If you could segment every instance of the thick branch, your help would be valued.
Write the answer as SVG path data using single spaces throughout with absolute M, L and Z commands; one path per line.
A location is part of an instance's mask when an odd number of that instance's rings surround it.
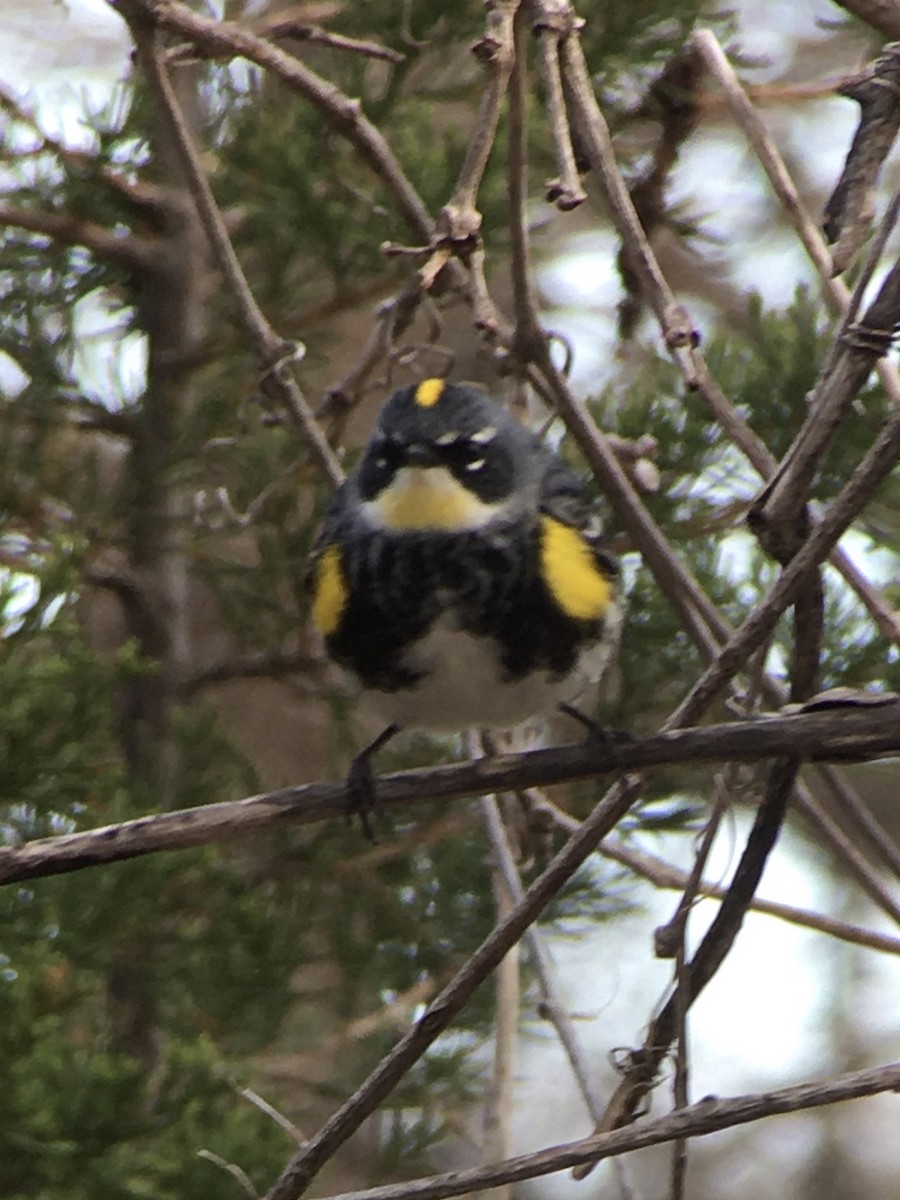
M 396 772 L 377 778 L 378 801 L 384 806 L 408 806 L 427 799 L 449 799 L 495 791 L 511 791 L 682 762 L 757 761 L 786 754 L 812 761 L 860 761 L 900 751 L 900 700 L 887 697 L 882 705 L 841 708 L 674 731 L 618 743 L 612 751 L 605 742 L 597 741 L 420 770 Z M 213 843 L 286 824 L 310 824 L 344 814 L 349 796 L 344 783 L 320 782 L 271 792 L 241 800 L 158 814 L 89 831 L 36 840 L 19 847 L 0 850 L 0 884 L 57 874 L 141 855 Z

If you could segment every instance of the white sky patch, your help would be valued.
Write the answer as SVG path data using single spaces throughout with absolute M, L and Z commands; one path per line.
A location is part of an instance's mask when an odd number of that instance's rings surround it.
M 564 253 L 538 265 L 538 279 L 544 301 L 552 305 L 565 306 L 574 305 L 603 308 L 614 306 L 621 293 L 621 284 L 616 267 L 617 240 L 612 231 L 603 229 L 575 235 L 566 240 Z
M 7 399 L 14 398 L 24 390 L 29 381 L 29 377 L 12 357 L 4 351 L 0 351 L 0 396 Z
M 876 587 L 899 582 L 897 573 L 898 569 L 896 555 L 876 546 L 872 539 L 862 531 L 850 530 L 840 540 L 840 547 L 857 568 L 865 573 L 870 582 Z
M 723 248 L 732 242 L 746 238 L 748 226 L 752 227 L 769 201 L 762 171 L 748 146 L 734 138 L 733 130 L 726 121 L 719 125 L 698 129 L 680 150 L 678 162 L 674 169 L 669 199 L 677 204 L 687 202 L 693 215 L 700 214 L 702 230 L 723 243 Z M 698 201 L 698 179 L 703 181 L 702 201 Z
M 79 385 L 85 394 L 93 397 L 111 409 L 118 409 L 139 398 L 145 385 L 147 358 L 147 339 L 140 332 L 127 332 L 127 314 L 110 310 L 105 293 L 99 290 L 85 297 L 75 305 L 73 315 L 76 349 L 74 369 Z

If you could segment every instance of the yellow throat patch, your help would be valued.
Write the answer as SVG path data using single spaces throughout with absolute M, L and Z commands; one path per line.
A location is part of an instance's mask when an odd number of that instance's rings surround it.
M 449 471 L 442 467 L 405 467 L 400 469 L 393 481 L 377 498 L 366 505 L 382 526 L 398 532 L 407 531 L 434 530 L 452 532 L 479 528 L 496 513 L 499 506 L 485 503 L 455 479 Z
M 329 637 L 337 631 L 348 597 L 338 546 L 330 546 L 324 551 L 317 564 L 315 574 L 312 616 L 315 625 L 323 637 Z
M 541 521 L 541 565 L 543 577 L 559 607 L 571 618 L 583 620 L 597 620 L 604 614 L 612 599 L 612 585 L 599 569 L 590 548 L 578 531 L 548 516 L 542 516 Z

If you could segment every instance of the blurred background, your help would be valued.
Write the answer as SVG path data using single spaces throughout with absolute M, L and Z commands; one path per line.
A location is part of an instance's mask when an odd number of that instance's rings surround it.
M 349 704 L 309 632 L 304 563 L 330 487 L 292 428 L 260 393 L 259 369 L 189 209 L 171 144 L 134 65 L 128 26 L 102 0 L 6 0 L 0 19 L 0 170 L 0 834 L 7 844 L 341 774 L 375 725 Z M 477 800 L 404 809 L 373 848 L 341 821 L 101 867 L 0 892 L 0 1196 L 62 1200 L 262 1194 L 293 1151 L 355 1088 L 497 921 L 497 882 Z M 727 50 L 816 221 L 839 177 L 860 109 L 833 89 L 878 54 L 886 34 L 825 0 L 782 5 L 741 0 L 724 11 L 696 0 L 651 0 L 621 6 L 584 2 L 584 49 L 625 177 L 637 196 L 656 177 L 651 241 L 667 279 L 702 334 L 702 349 L 724 393 L 777 459 L 788 449 L 835 333 L 821 284 L 713 79 L 695 80 L 686 127 L 674 141 L 661 77 L 694 28 L 711 27 Z M 448 291 L 390 340 L 379 305 L 402 289 L 421 260 L 383 254 L 382 243 L 416 243 L 382 178 L 314 107 L 257 66 L 199 56 L 170 36 L 177 89 L 250 286 L 277 332 L 306 346 L 296 376 L 348 467 L 392 387 L 443 370 L 513 393 L 495 346 L 474 331 L 470 307 Z M 765 873 L 761 895 L 800 914 L 751 913 L 728 960 L 690 1013 L 691 1098 L 768 1090 L 900 1058 L 897 763 L 881 762 L 845 771 L 872 825 L 861 832 L 814 771 L 803 778 L 825 822 L 796 810 Z M 635 447 L 644 504 L 721 611 L 737 625 L 777 575 L 743 523 L 761 481 L 667 356 L 657 326 L 623 276 L 619 242 L 590 174 L 582 207 L 561 213 L 542 196 L 555 167 L 536 67 L 530 88 L 530 232 L 541 319 L 570 348 L 572 382 L 602 429 Z M 660 770 L 615 837 L 618 857 L 595 856 L 548 911 L 540 927 L 599 1094 L 613 1091 L 615 1049 L 637 1046 L 671 981 L 672 963 L 653 957 L 653 932 L 677 906 L 663 868 L 688 870 L 717 793 L 729 801 L 705 877 L 727 884 L 761 794 L 761 771 L 700 768 Z M 540 999 L 526 949 L 472 1000 L 460 1019 L 315 1182 L 316 1195 L 490 1160 L 587 1135 L 593 1124 Z M 197 5 L 254 28 L 361 103 L 434 216 L 451 195 L 477 115 L 485 71 L 470 51 L 485 18 L 474 1 Z M 746 1200 L 774 1189 L 799 1200 L 894 1200 L 900 1190 L 897 1097 L 881 1096 L 738 1128 L 691 1144 L 686 1196 Z M 604 722 L 641 733 L 657 729 L 705 665 L 612 511 L 607 520 L 629 593 L 629 618 L 616 673 L 597 702 Z M 900 690 L 898 653 L 842 578 L 827 570 L 827 635 L 820 686 Z M 900 481 L 895 473 L 841 544 L 871 587 L 897 606 Z M 581 1184 L 562 1174 L 520 1185 L 522 1195 L 656 1198 L 670 1193 L 670 1149 L 662 1148 L 603 1165 Z M 505 116 L 478 199 L 492 298 L 511 316 Z M 842 427 L 817 479 L 816 499 L 827 505 L 869 446 L 890 403 L 872 380 Z M 502 807 L 526 883 L 564 840 L 563 822 L 539 827 L 529 806 L 508 798 Z M 458 744 L 409 735 L 382 757 L 384 768 L 451 760 Z M 602 782 L 552 790 L 552 800 L 578 819 L 604 794 Z M 790 624 L 781 624 L 763 665 L 782 681 L 792 652 Z M 689 945 L 696 945 L 718 905 L 703 899 L 690 917 Z M 880 216 L 898 178 L 889 158 L 874 203 Z M 671 1105 L 670 1070 L 653 1097 L 654 1115 Z M 364 50 L 309 35 L 310 28 L 366 43 Z M 844 937 L 821 932 L 810 913 L 840 922 Z M 549 434 L 585 470 L 558 422 Z M 389 357 L 363 353 L 379 330 Z

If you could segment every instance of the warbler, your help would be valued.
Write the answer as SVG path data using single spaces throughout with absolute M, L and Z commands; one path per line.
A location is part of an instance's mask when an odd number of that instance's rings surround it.
M 603 548 L 601 524 L 578 478 L 564 462 L 504 408 L 475 386 L 433 378 L 396 391 L 385 404 L 359 464 L 335 493 L 314 545 L 311 571 L 313 620 L 329 654 L 348 674 L 388 727 L 354 761 L 349 779 L 364 806 L 371 802 L 371 754 L 403 727 L 449 732 L 477 726 L 503 730 L 562 706 L 567 711 L 607 667 L 618 639 L 622 616 L 615 559 Z

